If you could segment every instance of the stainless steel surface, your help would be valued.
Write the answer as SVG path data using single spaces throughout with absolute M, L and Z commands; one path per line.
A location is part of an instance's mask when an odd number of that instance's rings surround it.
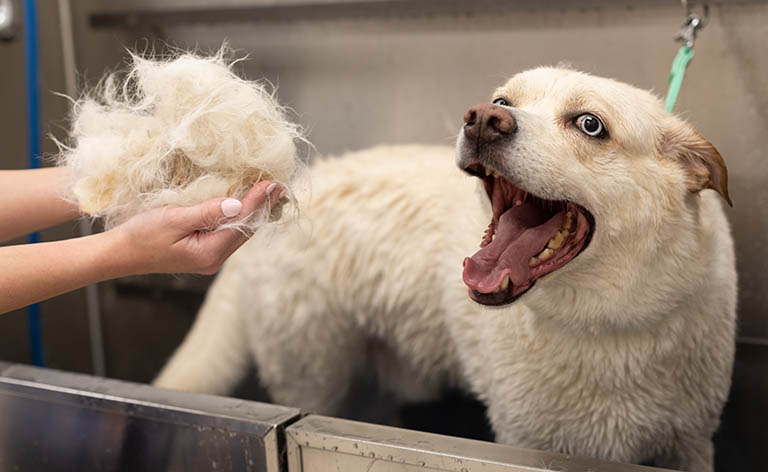
M 279 99 L 296 110 L 302 124 L 312 132 L 309 137 L 322 155 L 379 144 L 414 142 L 451 144 L 467 106 L 487 99 L 490 92 L 512 74 L 537 65 L 564 62 L 578 68 L 665 93 L 670 65 L 679 46 L 673 38 L 685 13 L 678 3 L 640 3 L 633 9 L 605 4 L 600 8 L 518 9 L 478 10 L 470 15 L 407 15 L 385 18 L 364 14 L 321 19 L 251 23 L 163 24 L 162 32 L 175 43 L 212 51 L 226 38 L 233 47 L 250 56 L 239 68 L 250 77 L 266 77 L 279 85 Z M 708 25 L 698 34 L 695 56 L 686 75 L 675 111 L 693 123 L 700 132 L 718 148 L 728 164 L 734 209 L 727 209 L 735 237 L 740 278 L 739 325 L 742 336 L 768 338 L 768 298 L 762 261 L 768 254 L 768 206 L 768 166 L 764 162 L 768 144 L 768 84 L 768 58 L 761 46 L 768 43 L 768 2 L 748 4 L 723 4 L 711 7 Z
M 555 10 L 576 8 L 581 11 L 606 7 L 640 8 L 670 4 L 669 0 L 581 0 L 577 5 L 567 0 L 544 0 L 534 3 L 524 0 L 515 0 L 500 2 L 496 0 L 476 0 L 469 2 L 458 0 L 227 0 L 213 4 L 199 0 L 178 0 L 159 2 L 151 0 L 118 0 L 102 7 L 91 15 L 91 25 L 95 27 L 133 27 L 139 24 L 166 25 L 188 25 L 192 23 L 239 22 L 262 22 L 308 20 L 366 19 L 377 18 L 382 19 L 466 15 L 510 13 L 533 10 Z M 714 0 L 707 4 L 730 4 L 757 3 L 763 0 Z
M 58 6 L 63 64 L 63 72 L 65 84 L 65 92 L 68 97 L 75 99 L 80 95 L 77 85 L 77 63 L 75 54 L 74 37 L 72 26 L 71 5 L 70 0 L 58 0 Z M 88 327 L 93 373 L 98 376 L 107 376 L 106 369 L 101 314 L 101 307 L 98 290 L 98 284 L 92 284 L 85 287 L 85 301 L 88 320 Z M 79 235 L 84 236 L 91 234 L 91 223 L 86 219 L 80 219 L 79 224 Z
M 65 88 L 64 92 L 70 97 L 74 98 L 78 97 L 77 77 L 77 63 L 75 53 L 74 39 L 70 0 L 58 0 L 58 8 L 60 29 L 61 41 L 61 50 L 63 61 L 63 73 L 65 84 Z
M 434 470 L 450 472 L 464 472 L 480 470 L 487 472 L 532 472 L 536 471 L 581 472 L 624 472 L 661 471 L 662 469 L 600 461 L 518 448 L 498 444 L 438 435 L 314 415 L 309 415 L 286 429 L 286 447 L 289 472 L 310 472 L 401 471 Z
M 226 398 L 159 389 L 148 386 L 24 366 L 14 365 L 0 370 L 0 469 L 17 471 L 126 470 L 206 471 L 213 470 L 250 471 L 279 471 L 278 442 L 281 428 L 300 416 L 296 409 Z

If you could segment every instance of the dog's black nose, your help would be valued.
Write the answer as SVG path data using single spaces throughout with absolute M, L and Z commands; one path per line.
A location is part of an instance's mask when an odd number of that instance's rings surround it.
M 506 108 L 496 105 L 488 103 L 483 103 L 471 107 L 464 116 L 464 131 L 467 138 L 473 140 L 478 140 L 482 143 L 492 142 L 500 137 L 513 135 L 517 130 L 517 124 L 513 114 Z

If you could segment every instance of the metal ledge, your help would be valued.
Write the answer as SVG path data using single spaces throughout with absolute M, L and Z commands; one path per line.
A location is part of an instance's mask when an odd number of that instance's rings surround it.
M 450 472 L 467 472 L 471 470 L 480 470 L 487 472 L 621 472 L 663 471 L 662 469 L 582 458 L 518 448 L 499 444 L 438 435 L 313 415 L 309 415 L 286 429 L 286 446 L 288 457 L 288 470 L 292 472 L 319 472 L 331 470 L 342 472 L 373 470 L 377 472 L 434 470 Z
M 538 10 L 566 10 L 581 11 L 603 7 L 624 8 L 666 6 L 671 8 L 680 7 L 680 3 L 667 0 L 583 0 L 576 2 L 565 0 L 541 0 L 532 3 L 526 0 L 476 0 L 469 2 L 457 0 L 288 0 L 279 2 L 259 0 L 231 0 L 217 3 L 195 0 L 176 1 L 156 6 L 146 1 L 139 1 L 132 7 L 124 1 L 115 2 L 90 14 L 90 25 L 95 28 L 132 27 L 142 25 L 181 25 L 199 23 L 225 23 L 280 22 L 305 20 L 414 18 L 448 16 L 468 16 Z M 712 4 L 763 3 L 765 0 L 720 0 L 706 3 Z
M 205 471 L 210 470 L 279 471 L 282 429 L 301 416 L 297 409 L 227 398 L 167 390 L 144 385 L 17 365 L 0 365 L 0 456 L 0 470 L 33 471 L 108 470 L 164 470 Z

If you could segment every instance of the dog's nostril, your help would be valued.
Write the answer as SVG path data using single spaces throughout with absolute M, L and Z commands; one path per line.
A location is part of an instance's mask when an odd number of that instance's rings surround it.
M 488 119 L 487 123 L 490 127 L 491 126 L 494 130 L 502 132 L 501 128 L 503 127 L 500 120 L 496 117 L 492 116 Z
M 513 115 L 506 111 L 489 114 L 486 124 L 492 128 L 495 131 L 502 134 L 513 134 L 517 129 L 517 125 Z
M 475 110 L 470 109 L 466 114 L 465 113 L 464 120 L 465 124 L 471 126 L 475 124 L 477 120 L 477 114 Z

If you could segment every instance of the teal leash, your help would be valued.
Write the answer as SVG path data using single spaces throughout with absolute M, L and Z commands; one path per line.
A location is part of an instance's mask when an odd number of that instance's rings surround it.
M 666 111 L 672 112 L 680 91 L 687 67 L 694 55 L 694 49 L 687 45 L 683 45 L 679 50 L 672 64 L 668 79 L 669 87 L 665 102 Z

